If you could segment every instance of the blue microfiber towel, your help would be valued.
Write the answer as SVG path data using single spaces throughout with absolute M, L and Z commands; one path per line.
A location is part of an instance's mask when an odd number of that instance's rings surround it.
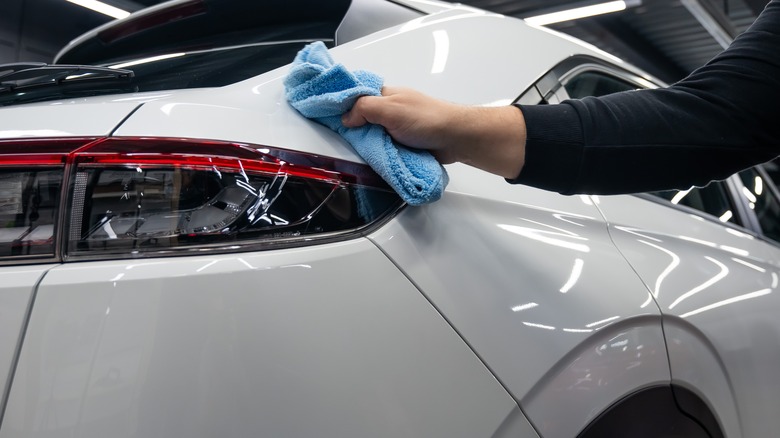
M 343 65 L 335 63 L 323 42 L 313 42 L 299 51 L 284 82 L 287 98 L 291 105 L 303 115 L 324 125 L 340 134 L 373 169 L 410 205 L 419 205 L 439 200 L 449 179 L 445 170 L 429 152 L 396 145 L 384 128 L 378 125 L 367 124 L 358 128 L 345 128 L 341 122 L 341 115 L 351 109 L 358 97 L 365 95 L 380 96 L 383 80 L 376 74 L 365 71 L 350 72 Z

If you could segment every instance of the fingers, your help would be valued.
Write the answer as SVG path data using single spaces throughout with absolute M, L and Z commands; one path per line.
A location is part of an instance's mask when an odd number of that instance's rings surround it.
M 411 90 L 400 87 L 384 86 L 381 91 L 383 96 L 363 96 L 358 99 L 352 109 L 342 116 L 342 122 L 345 127 L 352 128 L 359 127 L 369 123 L 384 125 L 383 120 L 383 105 L 387 104 L 384 99 L 391 96 L 410 92 Z
M 384 97 L 372 96 L 363 96 L 357 100 L 352 109 L 342 115 L 342 122 L 345 127 L 352 128 L 363 126 L 367 123 L 379 123 L 379 111 L 382 105 L 381 101 Z

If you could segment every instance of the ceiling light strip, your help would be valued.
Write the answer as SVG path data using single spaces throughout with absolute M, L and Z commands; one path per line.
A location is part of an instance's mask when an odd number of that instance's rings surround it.
M 626 9 L 626 1 L 619 0 L 587 6 L 546 14 L 525 18 L 526 23 L 537 25 L 543 25 L 572 20 L 609 13 L 621 11 Z
M 130 13 L 121 9 L 101 2 L 96 0 L 65 0 L 71 3 L 78 5 L 114 18 L 119 19 L 123 18 L 131 14 Z

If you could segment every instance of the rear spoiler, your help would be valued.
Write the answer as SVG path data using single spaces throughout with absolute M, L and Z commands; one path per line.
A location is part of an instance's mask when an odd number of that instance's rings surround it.
M 111 22 L 76 39 L 63 49 L 55 58 L 55 63 L 80 64 L 101 64 L 123 60 L 189 50 L 203 50 L 215 46 L 250 44 L 267 40 L 293 39 L 319 37 L 326 39 L 334 39 L 337 28 L 350 7 L 351 0 L 173 0 L 154 7 L 139 11 L 125 18 Z M 306 36 L 290 34 L 292 28 L 305 29 Z

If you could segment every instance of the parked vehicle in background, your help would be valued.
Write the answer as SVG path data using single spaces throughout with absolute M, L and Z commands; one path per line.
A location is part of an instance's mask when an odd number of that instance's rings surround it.
M 565 196 L 505 183 L 502 179 L 463 165 L 449 165 L 450 185 L 441 201 L 422 207 L 407 207 L 337 134 L 300 116 L 285 102 L 282 82 L 295 53 L 310 41 L 325 41 L 336 61 L 380 74 L 390 84 L 413 87 L 433 96 L 465 104 L 556 103 L 564 99 L 657 85 L 655 79 L 595 48 L 521 21 L 464 6 L 428 0 L 239 1 L 177 0 L 144 10 L 89 32 L 66 46 L 51 66 L 29 64 L 0 67 L 0 419 L 0 437 L 356 437 L 769 437 L 780 428 L 780 337 L 778 277 L 780 270 L 780 206 L 773 164 L 757 167 L 706 187 L 677 192 L 623 196 Z

